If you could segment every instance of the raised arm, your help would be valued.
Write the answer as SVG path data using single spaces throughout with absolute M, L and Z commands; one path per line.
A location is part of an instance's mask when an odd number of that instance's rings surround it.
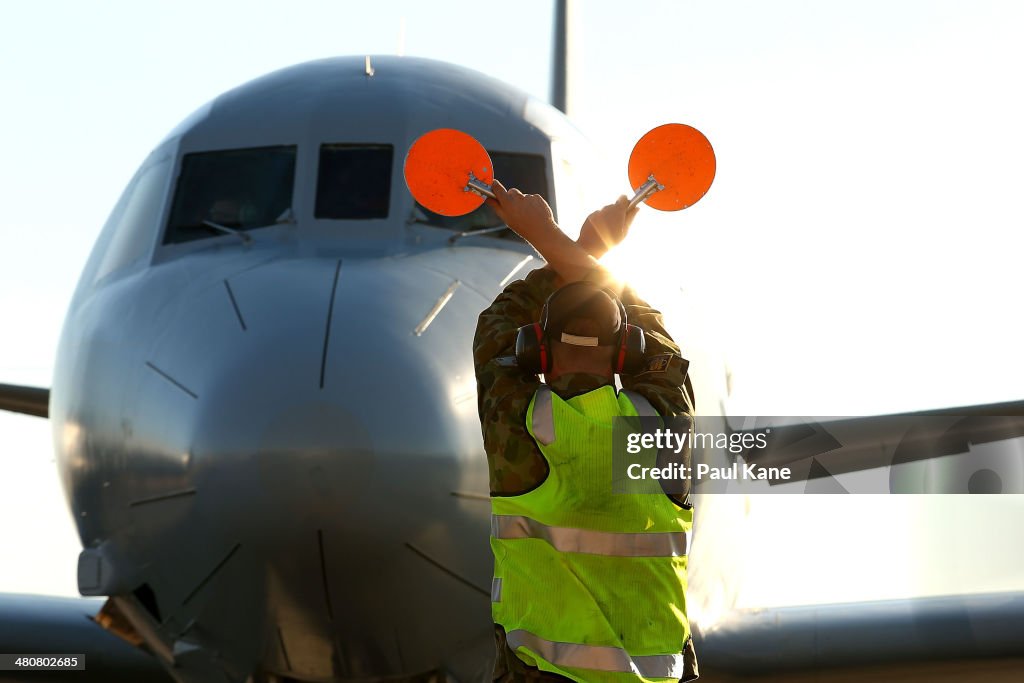
M 582 228 L 579 242 L 574 242 L 559 228 L 547 203 L 539 194 L 524 195 L 516 188 L 506 190 L 497 179 L 491 186 L 496 198 L 487 202 L 508 226 L 531 244 L 559 276 L 558 285 L 594 276 L 593 270 L 604 271 L 595 260 L 624 238 L 637 209 L 627 211 L 626 197 L 592 214 Z M 612 278 L 605 271 L 600 277 Z

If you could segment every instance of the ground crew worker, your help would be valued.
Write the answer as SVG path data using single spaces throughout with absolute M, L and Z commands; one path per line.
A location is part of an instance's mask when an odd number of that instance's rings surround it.
M 685 360 L 664 327 L 661 316 L 627 287 L 615 291 L 612 277 L 594 261 L 625 238 L 636 210 L 628 211 L 626 197 L 590 215 L 575 243 L 559 229 L 546 202 L 538 195 L 524 195 L 494 182 L 495 199 L 488 201 L 505 223 L 535 247 L 548 264 L 508 286 L 480 316 L 473 345 L 480 414 L 489 467 L 492 508 L 492 546 L 495 556 L 492 604 L 497 645 L 494 681 L 575 680 L 585 682 L 696 680 L 697 664 L 685 610 L 686 543 L 693 522 L 686 493 L 671 496 L 612 495 L 611 418 L 624 415 L 692 416 L 694 403 Z M 545 383 L 506 360 L 514 354 L 519 328 L 540 322 L 543 328 Z M 643 330 L 647 347 L 636 375 L 621 373 L 622 393 L 613 388 L 618 348 L 627 322 Z

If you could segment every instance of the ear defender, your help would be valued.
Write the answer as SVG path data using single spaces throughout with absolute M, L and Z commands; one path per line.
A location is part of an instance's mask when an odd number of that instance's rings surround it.
M 544 333 L 540 323 L 532 323 L 519 328 L 516 339 L 515 348 L 515 356 L 517 365 L 524 373 L 533 374 L 543 374 L 548 372 L 550 368 L 550 353 L 544 338 Z
M 614 372 L 619 375 L 626 374 L 636 374 L 643 366 L 645 347 L 645 337 L 642 329 L 636 326 L 627 323 L 627 318 L 625 306 L 612 292 L 605 290 L 612 299 L 617 303 L 623 327 L 617 344 L 618 349 L 614 358 Z
M 634 325 L 626 324 L 615 360 L 615 374 L 636 374 L 643 366 L 645 347 L 645 337 L 642 329 Z

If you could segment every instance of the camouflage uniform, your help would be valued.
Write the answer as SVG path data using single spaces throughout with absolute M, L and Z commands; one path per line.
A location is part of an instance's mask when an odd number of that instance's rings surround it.
M 539 448 L 527 431 L 525 421 L 528 406 L 541 381 L 537 376 L 524 374 L 518 368 L 495 361 L 500 357 L 513 355 L 518 327 L 538 321 L 544 302 L 556 288 L 556 273 L 548 267 L 533 271 L 524 279 L 511 283 L 479 317 L 473 347 L 478 395 L 478 407 L 489 468 L 491 496 L 520 495 L 539 486 L 548 475 L 548 466 Z M 661 313 L 651 307 L 627 286 L 617 294 L 626 308 L 628 322 L 643 329 L 646 339 L 645 370 L 633 376 L 620 376 L 623 388 L 641 393 L 662 416 L 694 415 L 693 393 L 687 373 L 688 364 L 664 327 Z M 513 681 L 570 680 L 564 677 L 541 671 L 522 662 L 506 644 L 503 630 L 496 625 L 497 658 L 493 680 L 507 683 Z M 550 383 L 551 389 L 564 399 L 594 390 L 609 383 L 603 376 L 581 373 L 559 375 Z M 691 641 L 686 648 L 684 682 L 697 676 L 696 656 Z M 585 278 L 615 290 L 603 269 L 595 268 Z M 685 496 L 672 496 L 680 504 L 686 503 Z

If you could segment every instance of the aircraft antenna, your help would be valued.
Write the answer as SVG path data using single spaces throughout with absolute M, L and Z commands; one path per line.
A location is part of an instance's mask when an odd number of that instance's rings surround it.
M 569 97 L 570 85 L 570 77 L 569 68 L 571 60 L 571 43 L 570 28 L 572 21 L 571 0 L 557 0 L 555 4 L 551 84 L 551 93 L 550 100 L 552 105 L 568 115 L 570 107 Z

